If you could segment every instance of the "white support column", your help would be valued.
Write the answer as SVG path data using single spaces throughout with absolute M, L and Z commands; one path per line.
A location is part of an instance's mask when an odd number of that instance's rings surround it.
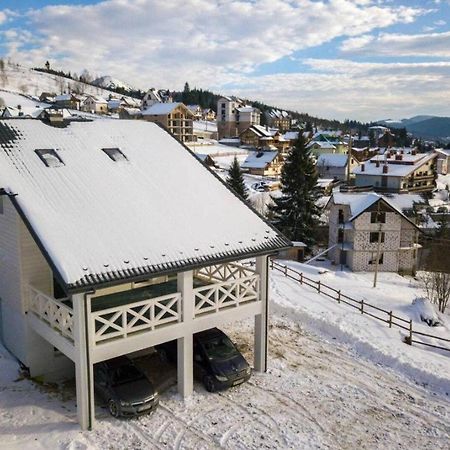
M 76 379 L 77 414 L 80 425 L 83 430 L 93 428 L 95 416 L 94 411 L 94 388 L 93 365 L 91 361 L 90 349 L 88 331 L 86 320 L 90 311 L 90 298 L 85 298 L 84 294 L 78 294 L 72 296 L 73 309 L 74 313 L 74 333 L 75 355 Z
M 193 273 L 192 271 L 178 273 L 177 278 L 177 288 L 182 296 L 182 309 L 183 327 L 185 331 L 184 337 L 177 339 L 177 365 L 178 387 L 178 391 L 185 399 L 193 394 L 193 333 L 192 324 L 194 313 Z
M 268 334 L 268 256 L 261 256 L 256 258 L 256 271 L 260 277 L 260 285 L 261 313 L 255 316 L 254 347 L 254 370 L 261 372 L 267 372 Z

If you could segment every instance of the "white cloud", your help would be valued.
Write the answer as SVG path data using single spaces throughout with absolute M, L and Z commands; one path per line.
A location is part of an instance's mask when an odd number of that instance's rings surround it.
M 9 40 L 10 57 L 39 64 L 48 59 L 59 60 L 57 64 L 78 71 L 85 67 L 92 71 L 124 78 L 141 87 L 165 84 L 173 88 L 180 88 L 186 80 L 203 87 L 210 87 L 236 81 L 242 73 L 249 73 L 261 64 L 273 62 L 298 50 L 320 45 L 341 36 L 355 36 L 397 23 L 410 23 L 425 10 L 401 6 L 394 7 L 384 6 L 369 0 L 331 0 L 327 1 L 297 0 L 256 0 L 252 1 L 186 0 L 181 5 L 179 0 L 106 0 L 97 4 L 82 6 L 59 5 L 36 9 L 28 13 L 29 29 L 37 30 L 41 45 L 34 44 L 31 51 L 24 44 Z
M 378 36 L 366 35 L 348 39 L 343 42 L 341 46 L 341 51 L 347 53 L 371 55 L 400 56 L 450 57 L 450 32 L 446 32 L 438 33 L 431 33 L 410 35 L 402 34 L 381 34 Z
M 286 108 L 294 109 L 323 117 L 340 119 L 351 118 L 367 121 L 383 118 L 402 118 L 425 113 L 450 116 L 450 62 L 408 63 L 359 63 L 348 60 L 335 60 L 309 59 L 302 62 L 312 69 L 313 73 L 280 74 L 270 75 L 241 81 L 244 86 L 238 90 L 238 94 L 248 98 L 254 98 Z
M 5 12 L 1 11 L 0 12 L 0 25 L 4 23 L 5 21 L 6 23 L 7 17 L 7 16 Z

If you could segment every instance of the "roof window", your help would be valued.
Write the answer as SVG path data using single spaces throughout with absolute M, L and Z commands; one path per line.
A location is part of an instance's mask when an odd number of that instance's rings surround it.
M 44 164 L 48 167 L 53 167 L 51 168 L 64 166 L 65 164 L 61 158 L 57 153 L 55 149 L 36 149 L 35 152 Z
M 122 152 L 119 148 L 102 148 L 102 151 L 112 160 L 116 162 L 123 161 L 125 161 L 129 160 L 127 158 Z

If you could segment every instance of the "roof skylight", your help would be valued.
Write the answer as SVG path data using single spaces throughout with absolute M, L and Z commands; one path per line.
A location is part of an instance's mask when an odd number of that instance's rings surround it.
M 64 166 L 65 164 L 61 158 L 57 153 L 55 149 L 36 149 L 35 152 L 44 164 L 48 167 L 53 167 L 51 168 Z
M 116 162 L 123 161 L 127 161 L 128 159 L 127 158 L 122 152 L 119 148 L 102 148 L 102 151 L 111 159 Z

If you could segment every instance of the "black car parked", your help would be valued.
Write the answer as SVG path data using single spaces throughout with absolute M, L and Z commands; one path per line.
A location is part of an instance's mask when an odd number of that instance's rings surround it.
M 120 357 L 99 363 L 94 365 L 94 380 L 95 392 L 107 403 L 109 411 L 113 417 L 126 416 L 134 416 L 144 414 L 150 412 L 156 408 L 159 402 L 159 397 L 151 382 L 140 369 L 133 364 L 131 360 L 126 357 Z
M 193 338 L 194 372 L 194 376 L 202 382 L 207 390 L 211 392 L 224 389 L 241 384 L 249 379 L 251 375 L 251 368 L 245 359 L 228 337 L 220 329 L 214 328 L 209 330 L 203 331 L 195 334 Z M 158 345 L 156 348 L 159 353 L 162 360 L 176 363 L 177 357 L 177 344 L 175 340 Z

